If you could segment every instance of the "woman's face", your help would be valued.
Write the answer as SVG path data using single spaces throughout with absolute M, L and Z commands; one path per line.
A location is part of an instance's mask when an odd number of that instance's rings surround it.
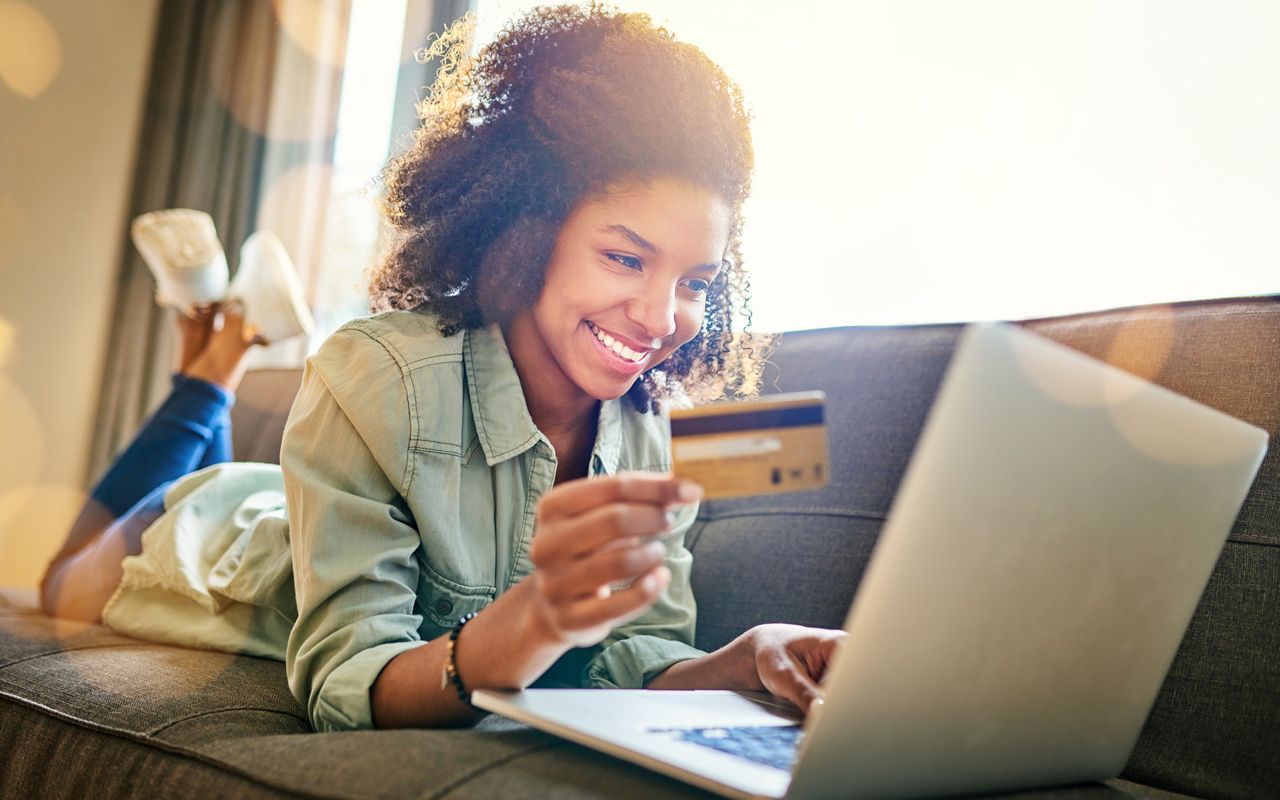
M 642 372 L 658 364 L 700 332 L 708 287 L 721 268 L 730 235 L 730 206 L 716 194 L 684 182 L 662 179 L 614 187 L 601 196 L 585 200 L 572 212 L 557 235 L 542 291 L 530 312 L 523 312 L 509 345 L 523 379 L 536 376 L 537 391 L 558 392 L 566 400 L 617 398 L 625 394 Z

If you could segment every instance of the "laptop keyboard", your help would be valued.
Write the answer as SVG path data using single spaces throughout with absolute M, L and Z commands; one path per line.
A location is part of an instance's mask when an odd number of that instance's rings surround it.
M 679 739 L 711 748 L 758 763 L 786 771 L 791 771 L 802 735 L 802 728 L 797 725 L 784 726 L 752 726 L 684 729 L 667 729 L 661 732 L 675 734 Z

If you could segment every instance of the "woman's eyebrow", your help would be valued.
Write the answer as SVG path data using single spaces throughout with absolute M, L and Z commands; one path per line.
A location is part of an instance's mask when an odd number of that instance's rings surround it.
M 659 249 L 654 245 L 634 231 L 623 225 L 617 224 L 602 227 L 602 231 L 619 233 L 627 238 L 640 248 L 655 255 L 659 253 Z
M 619 233 L 631 241 L 638 247 L 655 255 L 659 253 L 659 248 L 628 227 L 620 224 L 614 224 L 599 229 L 605 232 Z M 726 266 L 726 262 L 723 260 L 716 263 L 709 263 L 696 266 L 693 271 L 709 273 L 716 273 Z

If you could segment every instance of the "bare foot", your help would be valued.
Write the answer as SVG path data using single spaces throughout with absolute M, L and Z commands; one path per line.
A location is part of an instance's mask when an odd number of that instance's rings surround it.
M 242 313 L 238 305 L 230 304 L 222 307 L 222 325 L 212 331 L 205 346 L 182 373 L 215 384 L 234 392 L 243 377 L 245 369 L 245 356 L 252 347 L 266 342 L 246 324 Z
M 179 313 L 176 318 L 181 340 L 180 354 L 178 372 L 185 373 L 199 353 L 204 349 L 213 331 L 220 304 L 216 303 L 195 308 L 192 317 Z

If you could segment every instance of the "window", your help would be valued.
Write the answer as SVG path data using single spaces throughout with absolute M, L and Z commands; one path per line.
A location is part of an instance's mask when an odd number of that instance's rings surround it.
M 339 104 L 332 173 L 320 267 L 313 300 L 318 329 L 310 344 L 313 352 L 333 331 L 350 319 L 367 314 L 369 301 L 363 274 L 375 258 L 382 228 L 376 205 L 375 179 L 388 158 L 394 137 L 393 125 L 407 0 L 353 0 Z
M 1280 6 L 1265 3 L 1197 4 L 1107 2 L 1037 3 L 1002 0 L 969 3 L 815 0 L 802 4 L 716 0 L 618 0 L 622 9 L 646 11 L 680 37 L 701 47 L 741 84 L 754 113 L 757 171 L 748 208 L 744 259 L 752 272 L 757 330 L 1041 316 L 1133 304 L 1280 291 L 1280 105 L 1272 101 L 1280 87 Z M 531 2 L 479 0 L 482 41 Z
M 1043 316 L 1133 304 L 1280 291 L 1280 106 L 1272 101 L 1280 82 L 1280 6 L 1262 3 L 1200 4 L 1032 3 L 1004 0 L 971 3 L 811 0 L 803 6 L 723 0 L 618 0 L 624 10 L 646 11 L 682 38 L 698 45 L 740 82 L 753 109 L 757 167 L 743 251 L 754 282 L 755 329 L 778 330 L 853 324 L 886 324 Z M 322 334 L 365 309 L 361 272 L 371 261 L 378 229 L 369 192 L 390 138 L 391 90 L 406 6 L 404 1 L 354 0 L 322 284 L 317 294 Z M 489 41 L 504 21 L 536 4 L 527 0 L 478 0 L 479 42 Z

